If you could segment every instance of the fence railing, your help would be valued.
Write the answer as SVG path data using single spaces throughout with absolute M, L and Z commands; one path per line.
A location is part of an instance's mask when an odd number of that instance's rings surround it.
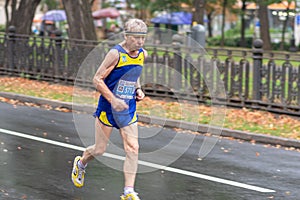
M 186 46 L 175 43 L 168 45 L 145 44 L 148 54 L 141 79 L 146 94 L 154 96 L 197 101 L 203 103 L 216 104 L 259 109 L 300 116 L 300 54 L 285 52 L 263 52 L 262 47 L 262 40 L 255 40 L 253 50 L 209 48 L 204 49 Z M 116 41 L 109 41 L 103 42 L 63 39 L 59 35 L 54 38 L 20 35 L 15 34 L 13 28 L 7 33 L 0 34 L 0 75 L 22 76 L 34 79 L 73 84 L 92 87 L 92 76 L 108 51 Z

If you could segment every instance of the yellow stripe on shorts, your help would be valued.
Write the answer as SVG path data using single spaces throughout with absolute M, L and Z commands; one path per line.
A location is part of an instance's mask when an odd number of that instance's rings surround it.
M 102 111 L 99 117 L 100 121 L 106 125 L 111 126 L 113 126 L 108 120 L 107 116 L 105 111 Z
M 132 119 L 128 124 L 131 124 L 137 121 L 137 117 L 136 112 L 135 112 Z

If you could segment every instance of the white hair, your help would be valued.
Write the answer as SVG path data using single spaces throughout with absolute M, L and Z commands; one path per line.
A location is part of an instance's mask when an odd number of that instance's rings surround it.
M 148 29 L 146 24 L 141 20 L 136 18 L 131 18 L 133 19 L 130 19 L 126 22 L 124 27 L 125 33 L 126 35 L 126 31 L 128 33 L 147 33 L 147 29 Z

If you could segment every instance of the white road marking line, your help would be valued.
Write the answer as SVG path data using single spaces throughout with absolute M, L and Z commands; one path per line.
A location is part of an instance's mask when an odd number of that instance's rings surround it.
M 224 184 L 242 188 L 259 192 L 266 193 L 272 193 L 277 192 L 274 190 L 260 187 L 246 184 L 224 179 L 206 175 L 189 171 L 179 169 L 171 167 L 169 167 L 157 164 L 144 161 L 139 161 L 139 164 L 145 166 L 163 170 L 180 174 L 197 178 L 211 181 Z M 84 151 L 85 149 L 86 148 L 74 145 L 56 141 L 39 137 L 22 133 L 14 131 L 3 129 L 0 128 L 0 132 L 6 134 L 24 138 L 41 142 L 58 146 L 66 148 L 75 150 Z M 108 153 L 104 153 L 103 156 L 119 160 L 123 160 L 126 158 L 125 157 L 113 154 Z

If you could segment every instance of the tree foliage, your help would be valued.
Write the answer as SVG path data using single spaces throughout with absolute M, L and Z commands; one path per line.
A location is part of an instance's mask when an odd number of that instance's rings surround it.
M 151 0 L 126 0 L 128 7 L 129 11 L 130 10 L 134 9 L 136 11 L 137 15 L 137 17 L 143 20 L 146 20 L 148 11 L 151 10 L 152 3 Z
M 51 10 L 58 9 L 60 2 L 57 1 L 59 0 L 43 0 L 41 1 L 42 9 L 43 10 L 45 10 L 44 6 L 45 8 L 46 6 L 47 10 Z
M 152 13 L 156 11 L 166 11 L 170 12 L 175 11 L 179 11 L 182 3 L 186 3 L 190 5 L 191 5 L 191 1 L 189 0 L 154 0 L 156 1 L 152 1 L 151 6 L 151 11 Z
M 212 28 L 212 22 L 214 18 L 217 14 L 221 12 L 221 8 L 218 4 L 218 0 L 206 0 L 206 4 L 205 8 L 208 21 L 207 20 L 208 31 L 208 35 L 209 37 L 213 37 Z
M 48 10 L 62 8 L 62 2 L 67 14 L 69 29 L 69 37 L 79 39 L 96 40 L 96 35 L 91 12 L 91 6 L 95 0 L 61 0 L 5 0 L 5 7 L 7 22 L 7 27 L 11 25 L 15 26 L 17 34 L 31 34 L 31 30 L 32 22 L 36 8 L 40 4 L 47 5 Z M 189 6 L 188 11 L 193 13 L 193 19 L 191 19 L 199 24 L 204 24 L 204 16 L 206 15 L 208 20 L 207 25 L 209 37 L 212 37 L 212 23 L 215 16 L 222 15 L 222 28 L 221 26 L 222 35 L 221 46 L 225 39 L 225 23 L 228 12 L 232 13 L 238 0 L 126 0 L 127 4 L 127 9 L 132 10 L 136 10 L 137 16 L 145 20 L 150 18 L 149 13 L 153 13 L 157 11 L 168 11 L 166 12 L 180 11 L 180 8 L 183 3 Z M 253 0 L 240 0 L 242 7 L 236 8 L 239 12 L 241 28 L 241 38 L 240 45 L 245 46 L 245 31 L 246 27 L 245 22 L 246 5 L 253 2 L 257 3 L 259 9 L 255 12 L 260 22 L 260 37 L 264 42 L 264 49 L 271 49 L 270 31 L 269 26 L 268 5 L 281 2 L 281 0 L 267 0 L 263 1 Z M 289 16 L 287 16 L 285 21 L 283 21 L 282 26 L 281 48 L 282 48 L 285 40 L 285 34 L 288 24 Z M 108 0 L 103 0 L 103 6 L 115 6 L 110 4 Z M 289 9 L 288 5 L 285 11 L 289 13 Z M 290 4 L 293 0 L 286 0 Z

